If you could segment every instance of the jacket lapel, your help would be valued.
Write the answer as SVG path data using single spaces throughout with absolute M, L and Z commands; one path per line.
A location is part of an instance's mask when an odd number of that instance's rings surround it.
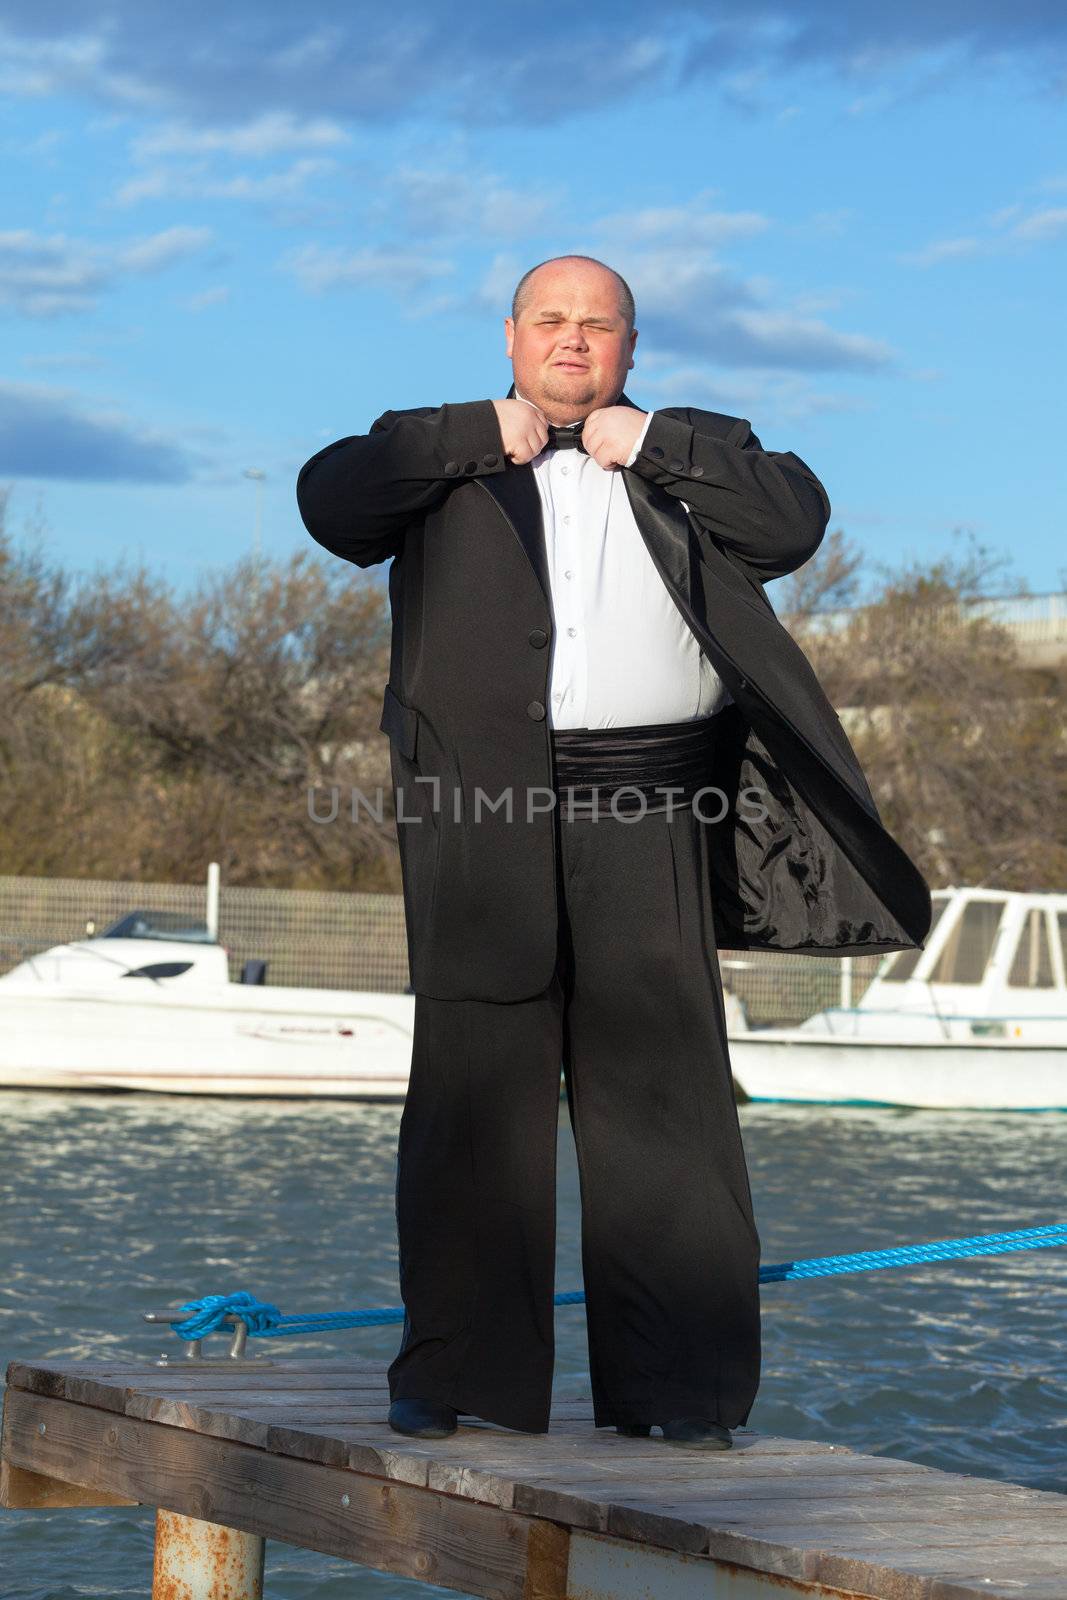
M 551 609 L 551 596 L 541 500 L 530 464 L 511 467 L 505 472 L 483 477 L 476 480 L 493 498 L 525 550 L 546 599 Z
M 685 508 L 678 500 L 636 473 L 624 472 L 623 479 L 638 528 L 663 579 L 675 593 L 677 600 L 683 603 L 687 622 L 693 627 L 691 601 L 692 565 L 690 549 L 691 525 Z M 641 410 L 624 392 L 617 404 Z
M 692 627 L 691 610 L 691 593 L 692 566 L 690 549 L 691 525 L 684 507 L 679 501 L 635 473 L 625 472 L 623 476 L 627 493 L 637 525 L 658 569 L 679 603 L 686 607 L 686 619 Z

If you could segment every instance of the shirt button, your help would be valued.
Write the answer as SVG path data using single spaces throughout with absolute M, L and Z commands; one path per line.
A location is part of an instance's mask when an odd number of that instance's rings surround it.
M 546 708 L 540 701 L 534 700 L 529 703 L 527 707 L 527 715 L 533 720 L 543 720 L 546 715 Z
M 564 577 L 567 579 L 571 579 L 573 573 L 569 570 L 564 571 Z
M 576 636 L 577 630 L 575 627 L 571 626 L 567 630 L 568 635 L 572 637 Z
M 571 516 L 569 514 L 565 514 L 562 519 L 564 524 L 570 524 L 571 520 Z
M 561 471 L 562 475 L 568 475 L 569 471 L 568 467 L 564 465 L 561 467 Z

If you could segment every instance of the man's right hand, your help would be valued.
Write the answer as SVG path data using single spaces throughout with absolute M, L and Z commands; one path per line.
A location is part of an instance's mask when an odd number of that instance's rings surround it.
M 548 421 L 543 412 L 531 403 L 517 399 L 493 400 L 500 427 L 505 455 L 515 464 L 526 464 L 544 449 L 548 439 Z

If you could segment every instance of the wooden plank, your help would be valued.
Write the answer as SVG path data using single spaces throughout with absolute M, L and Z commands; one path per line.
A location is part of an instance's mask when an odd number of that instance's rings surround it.
M 21 1368 L 19 1363 L 12 1363 L 8 1370 L 8 1392 L 32 1392 L 44 1397 L 72 1398 L 75 1393 L 87 1403 L 94 1404 L 97 1408 L 122 1413 L 128 1394 L 132 1392 L 118 1374 L 103 1371 L 74 1373 L 69 1369 Z
M 638 1545 L 599 1534 L 576 1532 L 571 1536 L 570 1584 L 580 1593 L 621 1593 L 631 1597 L 657 1595 L 703 1597 L 763 1593 L 800 1594 L 877 1596 L 882 1600 L 977 1600 L 977 1596 L 1025 1596 L 1027 1600 L 1063 1600 L 1063 1584 L 1049 1589 L 1047 1578 L 1021 1579 L 996 1589 L 981 1581 L 930 1578 L 922 1573 L 881 1568 L 869 1562 L 847 1562 L 847 1558 L 825 1557 L 815 1551 L 803 1553 L 803 1562 L 782 1562 L 782 1566 L 803 1567 L 802 1571 L 774 1572 L 774 1554 L 751 1544 L 755 1562 L 712 1561 L 698 1556 L 670 1555 L 654 1545 Z M 828 1576 L 832 1571 L 848 1581 L 831 1585 Z
M 899 1486 L 886 1485 L 875 1501 L 843 1498 L 822 1501 L 770 1500 L 755 1503 L 745 1498 L 682 1499 L 669 1492 L 657 1498 L 655 1490 L 611 1502 L 608 1528 L 621 1536 L 642 1539 L 642 1519 L 646 1516 L 681 1516 L 714 1529 L 743 1527 L 746 1532 L 797 1528 L 819 1537 L 852 1541 L 858 1533 L 888 1541 L 889 1532 L 896 1541 L 910 1546 L 922 1536 L 922 1544 L 959 1545 L 972 1549 L 989 1538 L 991 1528 L 999 1530 L 1003 1507 L 994 1495 L 975 1497 L 947 1493 L 920 1504 Z M 997 1534 L 998 1543 L 1018 1550 L 1056 1541 L 1067 1557 L 1067 1539 L 1061 1533 L 1058 1542 L 1046 1511 L 1038 1507 L 1012 1512 L 1009 1531 Z
M 274 1390 L 295 1389 L 369 1389 L 388 1391 L 386 1371 L 352 1366 L 319 1372 L 311 1371 L 294 1372 L 287 1364 L 254 1366 L 248 1363 L 234 1363 L 234 1371 L 226 1366 L 206 1366 L 190 1361 L 144 1368 L 130 1380 L 138 1386 L 178 1386 L 198 1390 L 222 1390 L 235 1393 L 262 1388 Z
M 522 1581 L 530 1598 L 532 1529 L 554 1527 L 544 1547 L 545 1600 L 559 1596 L 560 1542 L 572 1527 L 579 1538 L 601 1538 L 754 1568 L 785 1578 L 901 1600 L 950 1600 L 999 1594 L 1057 1600 L 1067 1597 L 1067 1498 L 812 1441 L 789 1441 L 737 1429 L 732 1451 L 711 1453 L 672 1448 L 659 1438 L 629 1439 L 593 1426 L 588 1396 L 566 1396 L 547 1434 L 527 1434 L 461 1416 L 458 1432 L 441 1441 L 409 1439 L 387 1428 L 388 1384 L 358 1387 L 350 1363 L 336 1364 L 333 1373 L 295 1371 L 295 1364 L 257 1374 L 173 1371 L 133 1364 L 19 1364 L 5 1404 L 5 1473 L 26 1495 L 55 1493 L 74 1462 L 57 1471 L 55 1433 L 33 1436 L 24 1408 L 47 1423 L 48 1408 L 58 1407 L 71 1431 L 95 1427 L 89 1451 L 96 1478 L 71 1493 L 103 1493 L 143 1502 L 128 1475 L 116 1488 L 107 1476 L 118 1440 L 125 1473 L 146 1472 L 166 1493 L 150 1502 L 205 1520 L 223 1520 L 217 1504 L 245 1493 L 246 1483 L 226 1484 L 226 1461 L 259 1484 L 268 1502 L 277 1487 L 292 1519 L 328 1474 L 405 1511 L 397 1497 L 411 1492 L 446 1509 L 434 1513 L 456 1536 L 449 1555 L 451 1579 L 413 1569 L 410 1540 L 402 1555 L 409 1565 L 384 1569 L 482 1594 L 474 1568 L 459 1569 L 457 1518 L 471 1512 L 518 1520 L 526 1560 Z M 235 1521 L 230 1525 L 337 1553 L 318 1536 L 284 1533 L 270 1505 L 270 1528 Z M 192 1504 L 176 1504 L 166 1488 L 168 1469 Z M 382 1539 L 382 1528 L 371 1516 L 370 1534 L 361 1521 L 359 1538 Z M 138 1442 L 162 1458 L 138 1463 Z M 502 1595 L 515 1592 L 515 1572 L 509 1566 Z M 218 1471 L 201 1489 L 204 1459 Z M 254 1495 L 237 1507 L 253 1517 Z M 6 1441 L 17 1424 L 19 1444 L 9 1449 Z M 418 1527 L 430 1525 L 418 1503 Z
M 34 1472 L 16 1467 L 0 1458 L 0 1509 L 27 1510 L 86 1507 L 129 1506 L 140 1502 L 99 1489 L 80 1487 Z
M 812 1564 L 817 1582 L 853 1593 L 862 1583 L 878 1583 L 883 1594 L 911 1593 L 923 1600 L 976 1600 L 980 1596 L 1029 1600 L 1064 1600 L 1064 1566 L 1060 1556 L 1050 1563 L 1028 1558 L 1022 1563 L 1014 1558 L 998 1576 L 991 1573 L 984 1548 L 967 1552 L 955 1547 L 934 1546 L 902 1555 L 897 1551 L 836 1550 L 827 1548 L 820 1551 Z
M 312 1463 L 285 1460 L 241 1444 L 195 1435 L 24 1391 L 9 1391 L 7 1448 L 11 1462 L 21 1468 L 116 1493 L 189 1516 L 311 1548 L 387 1572 L 499 1600 L 564 1600 L 560 1574 L 566 1571 L 564 1530 L 549 1534 L 532 1519 L 411 1486 Z
M 695 1550 L 718 1559 L 750 1562 L 753 1551 L 770 1544 L 877 1566 L 885 1573 L 908 1574 L 956 1581 L 980 1569 L 987 1594 L 998 1580 L 1020 1580 L 1028 1572 L 1043 1577 L 1067 1572 L 1067 1541 L 1045 1541 L 1041 1524 L 1035 1521 L 1024 1539 L 1001 1543 L 976 1524 L 957 1534 L 938 1520 L 928 1520 L 916 1506 L 911 1519 L 895 1525 L 819 1525 L 810 1519 L 782 1516 L 759 1519 L 741 1515 L 734 1526 L 709 1526 L 714 1514 L 701 1507 L 663 1505 L 657 1508 L 610 1507 L 606 1531 L 621 1538 Z M 815 1569 L 823 1582 L 827 1568 L 817 1564 Z M 859 1577 L 858 1569 L 848 1568 L 851 1582 Z
M 569 1521 L 568 1509 L 572 1502 L 583 1509 L 582 1525 L 607 1528 L 610 1507 L 632 1507 L 636 1522 L 642 1509 L 662 1510 L 669 1507 L 690 1516 L 690 1507 L 728 1511 L 738 1506 L 751 1508 L 754 1518 L 760 1506 L 772 1512 L 795 1501 L 788 1493 L 790 1481 L 778 1476 L 739 1483 L 725 1480 L 720 1486 L 656 1476 L 643 1483 L 635 1472 L 624 1477 L 586 1476 L 578 1473 L 545 1471 L 539 1474 L 528 1471 L 512 1482 L 513 1493 L 510 1504 L 524 1512 Z M 885 1493 L 906 1493 L 914 1512 L 916 1502 L 913 1480 L 905 1475 L 886 1473 L 821 1483 L 818 1489 L 794 1498 L 802 1504 L 816 1507 L 851 1502 L 866 1506 Z M 447 1475 L 439 1465 L 429 1479 L 430 1486 L 445 1486 Z M 590 1519 L 588 1507 L 599 1508 Z
M 374 1466 L 376 1456 L 404 1464 L 400 1475 L 409 1482 L 408 1460 L 428 1458 L 442 1481 L 436 1487 L 478 1498 L 476 1488 L 483 1477 L 489 1502 L 500 1503 L 503 1484 L 545 1475 L 559 1483 L 566 1474 L 583 1482 L 599 1474 L 609 1486 L 620 1475 L 651 1473 L 657 1481 L 720 1472 L 723 1457 L 669 1450 L 649 1442 L 584 1428 L 565 1434 L 532 1435 L 482 1432 L 461 1426 L 455 1435 L 439 1440 L 406 1439 L 374 1424 L 316 1425 L 281 1418 L 258 1441 L 280 1453 L 339 1463 L 345 1460 L 355 1469 L 395 1475 L 392 1465 Z M 767 1452 L 748 1457 L 743 1470 L 746 1485 L 769 1473 L 776 1480 L 812 1458 L 786 1456 L 772 1447 L 781 1442 L 769 1438 Z M 892 1467 L 915 1474 L 934 1470 L 914 1465 L 823 1453 L 829 1473 L 885 1471 Z M 446 1487 L 449 1474 L 455 1479 L 455 1488 Z M 383 1434 L 393 1448 L 382 1446 Z
M 234 1368 L 199 1367 L 195 1361 L 178 1360 L 164 1367 L 147 1363 L 10 1363 L 7 1372 L 7 1387 L 100 1406 L 106 1409 L 123 1409 L 115 1401 L 132 1390 L 179 1389 L 181 1393 L 204 1391 L 241 1392 L 246 1386 L 252 1390 L 297 1387 L 304 1378 L 306 1388 L 332 1387 L 335 1382 L 349 1383 L 353 1389 L 387 1390 L 387 1364 L 347 1362 L 294 1363 L 254 1370 L 247 1364 L 234 1363 Z

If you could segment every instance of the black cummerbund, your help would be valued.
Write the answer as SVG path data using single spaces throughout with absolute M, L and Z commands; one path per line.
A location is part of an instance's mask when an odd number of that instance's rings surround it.
M 562 812 L 583 815 L 625 814 L 660 811 L 687 805 L 698 790 L 710 784 L 712 747 L 721 729 L 720 713 L 683 722 L 594 729 L 552 729 L 555 786 Z M 664 788 L 680 792 L 665 795 Z

